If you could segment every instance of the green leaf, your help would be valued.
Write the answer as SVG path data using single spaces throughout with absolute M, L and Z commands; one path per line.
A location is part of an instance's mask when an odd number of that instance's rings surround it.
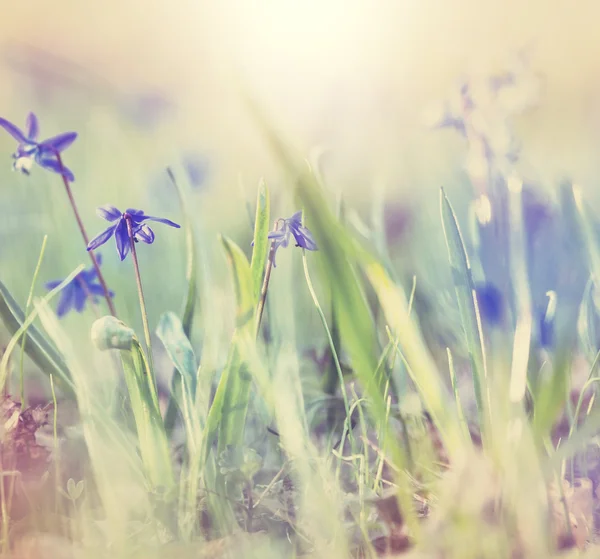
M 189 215 L 187 211 L 187 204 L 184 193 L 175 180 L 169 168 L 168 172 L 171 179 L 177 190 L 178 195 L 184 220 L 183 226 L 185 235 L 186 245 L 186 278 L 188 286 L 184 303 L 181 322 L 186 336 L 190 337 L 196 307 L 199 300 L 197 280 L 197 254 L 193 226 Z
M 27 325 L 27 320 L 23 311 L 5 285 L 0 280 L 0 318 L 10 334 L 14 336 L 22 329 L 26 329 L 26 334 L 19 337 L 19 344 L 26 340 L 25 350 L 27 354 L 41 370 L 45 375 L 51 375 L 61 380 L 61 389 L 71 389 L 72 385 L 68 368 L 61 354 L 40 330 L 32 324 Z M 64 282 L 44 298 L 48 300 L 67 284 Z M 6 374 L 4 368 L 0 366 L 0 384 L 4 385 Z
M 238 245 L 223 235 L 220 239 L 224 248 L 234 283 L 236 302 L 236 327 L 240 329 L 246 327 L 250 324 L 254 309 L 254 284 L 251 269 L 247 259 L 244 253 Z
M 471 362 L 476 401 L 481 421 L 482 429 L 485 424 L 485 401 L 484 396 L 487 383 L 487 371 L 485 359 L 485 352 L 477 302 L 472 276 L 470 264 L 455 213 L 443 189 L 440 189 L 440 209 L 442 222 L 457 299 L 462 325 Z
M 251 263 L 251 268 L 253 283 L 255 302 L 259 299 L 268 253 L 268 246 L 269 242 L 268 237 L 270 221 L 270 197 L 268 189 L 263 179 L 261 179 L 258 189 L 254 230 L 254 242 Z
M 140 447 L 140 452 L 149 481 L 153 488 L 163 487 L 168 491 L 174 487 L 174 480 L 168 438 L 165 430 L 156 392 L 153 386 L 145 356 L 139 341 L 135 338 L 131 350 L 120 350 L 120 354 L 134 418 Z
M 585 355 L 590 362 L 594 360 L 598 350 L 598 307 L 595 301 L 597 291 L 593 280 L 590 278 L 587 283 L 585 288 L 580 306 L 578 321 L 578 333 L 581 345 Z
M 228 445 L 239 446 L 243 441 L 245 421 L 250 397 L 251 385 L 251 376 L 247 373 L 242 353 L 237 345 L 240 340 L 252 336 L 252 319 L 254 311 L 254 300 L 253 281 L 251 269 L 247 259 L 242 250 L 232 241 L 222 235 L 221 240 L 225 251 L 234 283 L 236 299 L 236 327 L 230 350 L 230 358 L 221 379 L 219 386 L 224 382 L 223 404 L 221 408 L 219 430 L 219 450 L 223 449 Z
M 189 389 L 191 401 L 194 399 L 196 390 L 196 381 L 198 364 L 194 351 L 188 338 L 185 333 L 182 321 L 172 312 L 167 312 L 162 315 L 157 326 L 156 334 L 163 344 L 171 361 L 179 373 L 185 380 L 185 385 Z

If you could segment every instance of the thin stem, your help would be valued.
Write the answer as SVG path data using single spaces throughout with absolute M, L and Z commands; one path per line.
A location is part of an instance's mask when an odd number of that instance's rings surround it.
M 134 238 L 131 218 L 126 213 L 125 218 L 127 226 L 132 255 L 139 298 L 140 308 L 142 319 L 147 350 L 147 354 L 149 371 L 152 376 L 154 375 L 154 368 L 153 363 L 151 339 L 149 326 L 140 273 L 136 250 L 136 243 Z
M 64 172 L 64 168 L 59 151 L 54 151 L 55 154 L 60 167 L 63 172 L 61 175 L 65 188 L 68 197 L 74 214 L 80 231 L 86 246 L 86 250 L 89 243 L 89 238 L 81 218 L 68 180 Z M 98 278 L 103 290 L 105 299 L 107 303 L 110 313 L 114 316 L 116 316 L 116 311 L 110 296 L 109 290 L 102 274 L 94 253 L 92 250 L 88 251 Z
M 265 306 L 267 293 L 271 275 L 276 248 L 274 240 L 272 241 L 266 266 L 264 279 L 256 312 L 255 325 L 255 337 L 258 338 L 260 331 L 260 327 Z
M 350 411 L 349 400 L 346 391 L 343 373 L 339 360 L 336 347 L 329 328 L 327 322 L 325 315 L 319 302 L 311 280 L 308 268 L 307 260 L 305 251 L 303 249 L 303 264 L 306 282 L 312 299 L 320 318 L 326 333 L 332 356 L 337 373 L 347 418 L 347 421 L 350 421 Z

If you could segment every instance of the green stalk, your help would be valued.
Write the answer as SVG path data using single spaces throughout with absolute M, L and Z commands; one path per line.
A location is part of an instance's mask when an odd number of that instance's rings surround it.
M 127 226 L 135 274 L 138 293 L 146 346 L 149 373 L 152 377 L 154 383 L 154 371 L 150 330 L 148 321 L 147 312 L 143 291 L 139 266 L 135 245 L 136 243 L 134 237 L 131 218 L 126 214 L 125 219 Z

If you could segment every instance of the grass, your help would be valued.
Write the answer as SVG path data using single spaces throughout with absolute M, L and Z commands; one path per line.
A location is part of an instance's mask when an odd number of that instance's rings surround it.
M 164 198 L 178 201 L 171 211 L 185 225 L 181 231 L 159 231 L 154 246 L 137 245 L 153 337 L 154 365 L 138 337 L 142 331 L 133 275 L 127 264 L 105 255 L 105 270 L 120 320 L 107 317 L 102 301 L 59 321 L 52 309 L 53 299 L 79 270 L 86 257 L 54 177 L 37 170 L 28 183 L 12 175 L 2 198 L 15 213 L 26 207 L 44 213 L 42 256 L 32 257 L 40 233 L 31 227 L 1 254 L 0 313 L 4 329 L 0 384 L 5 386 L 1 496 L 2 552 L 22 558 L 35 543 L 38 556 L 52 556 L 43 546 L 72 551 L 76 557 L 372 557 L 393 552 L 410 557 L 542 557 L 594 554 L 594 488 L 600 480 L 596 465 L 600 419 L 597 409 L 598 310 L 595 295 L 599 248 L 594 218 L 578 189 L 562 187 L 560 204 L 533 247 L 523 185 L 511 177 L 488 192 L 506 236 L 467 219 L 472 196 L 443 190 L 428 206 L 440 208 L 434 219 L 418 219 L 412 236 L 401 239 L 417 257 L 394 259 L 398 247 L 388 245 L 380 217 L 357 232 L 347 218 L 343 194 L 328 190 L 326 178 L 289 145 L 264 114 L 252 105 L 251 110 L 289 185 L 276 207 L 264 180 L 249 200 L 240 200 L 235 210 L 243 225 L 249 206 L 255 227 L 214 231 L 202 219 L 211 209 L 187 183 L 181 170 L 169 169 Z M 320 250 L 278 249 L 276 268 L 270 268 L 268 233 L 274 221 L 301 209 Z M 478 281 L 494 282 L 507 275 L 503 321 L 491 323 L 477 292 Z M 539 289 L 556 292 L 557 308 L 543 315 L 555 329 L 554 344 L 541 344 L 539 328 Z M 92 180 L 76 194 L 89 232 L 100 226 L 91 215 L 98 185 Z M 131 188 L 127 204 L 160 215 L 161 199 L 144 197 L 143 190 Z M 40 281 L 76 269 L 62 285 L 45 295 Z M 43 192 L 39 207 L 27 202 L 19 188 Z M 551 266 L 552 285 L 541 286 L 533 279 Z M 585 250 L 572 251 L 568 231 L 577 233 Z M 362 214 L 381 214 L 382 200 Z M 502 275 L 490 252 L 507 263 Z M 32 407 L 13 407 L 12 400 L 28 401 Z M 51 419 L 42 415 L 47 403 L 55 411 Z

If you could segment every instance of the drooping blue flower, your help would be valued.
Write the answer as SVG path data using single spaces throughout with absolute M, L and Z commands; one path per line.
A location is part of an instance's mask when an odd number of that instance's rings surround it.
M 487 323 L 494 326 L 498 325 L 502 322 L 504 315 L 504 303 L 503 296 L 500 290 L 491 283 L 484 283 L 475 285 L 478 306 L 482 319 Z
M 128 208 L 125 212 L 122 212 L 112 205 L 105 205 L 97 208 L 97 215 L 106 220 L 114 223 L 89 242 L 87 249 L 88 251 L 93 250 L 104 244 L 114 235 L 116 243 L 116 248 L 122 262 L 125 258 L 130 250 L 130 242 L 127 224 L 127 220 L 131 220 L 132 231 L 135 242 L 141 241 L 147 244 L 153 244 L 155 237 L 153 230 L 143 222 L 152 221 L 163 223 L 172 227 L 181 228 L 179 225 L 167 219 L 147 215 L 141 210 Z
M 94 267 L 82 271 L 72 279 L 73 280 L 62 289 L 57 308 L 57 314 L 59 318 L 64 316 L 68 312 L 73 309 L 80 313 L 84 310 L 86 301 L 90 298 L 95 304 L 97 301 L 97 297 L 104 297 L 104 292 L 103 287 L 97 281 L 97 273 Z M 56 280 L 45 283 L 45 287 L 49 290 L 55 289 L 64 280 Z M 100 253 L 95 257 L 100 267 L 102 260 Z M 109 291 L 109 296 L 114 298 L 114 292 Z
M 70 146 L 77 137 L 77 132 L 63 133 L 41 142 L 37 141 L 39 133 L 39 124 L 35 113 L 29 113 L 26 122 L 26 128 L 25 132 L 4 118 L 0 118 L 0 127 L 4 128 L 19 143 L 16 150 L 13 154 L 13 169 L 29 175 L 34 161 L 43 168 L 65 176 L 70 181 L 74 181 L 74 176 L 70 169 L 60 164 L 58 154 Z
M 310 231 L 302 225 L 302 211 L 298 211 L 291 218 L 278 220 L 278 229 L 269 233 L 268 238 L 274 242 L 273 265 L 275 268 L 275 253 L 280 246 L 287 247 L 290 239 L 290 234 L 294 237 L 296 244 L 295 246 L 303 248 L 307 250 L 314 251 L 318 250 L 317 246 Z

